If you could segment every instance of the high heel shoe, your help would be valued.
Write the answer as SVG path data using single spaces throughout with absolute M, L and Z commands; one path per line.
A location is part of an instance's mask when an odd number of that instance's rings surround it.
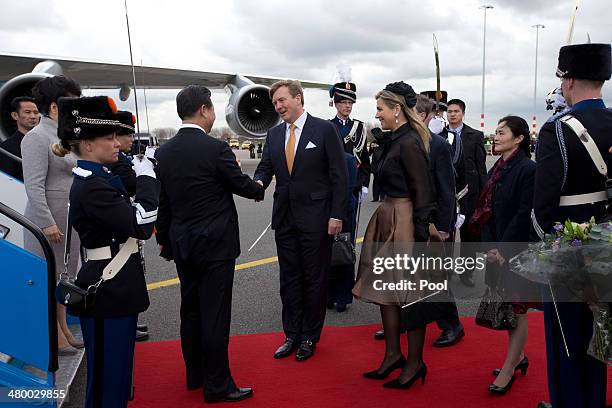
M 389 376 L 390 373 L 396 369 L 402 368 L 406 364 L 406 360 L 402 355 L 399 359 L 382 372 L 379 372 L 379 369 L 363 373 L 363 377 L 370 379 L 384 379 Z
M 398 380 L 400 379 L 395 379 L 391 381 L 384 383 L 382 387 L 389 388 L 402 389 L 406 389 L 410 388 L 413 384 L 415 382 L 420 378 L 423 386 L 425 382 L 425 378 L 427 374 L 427 367 L 424 362 L 423 364 L 411 378 L 407 382 L 403 383 Z
M 488 391 L 491 393 L 499 395 L 503 395 L 508 392 L 511 388 L 516 376 L 513 374 L 509 382 L 505 386 L 501 387 L 494 384 L 490 384 Z
M 529 362 L 527 358 L 527 356 L 525 356 L 515 367 L 514 371 L 516 372 L 516 371 L 520 370 L 522 375 L 526 375 L 529 364 Z M 497 368 L 492 371 L 493 376 L 498 376 L 501 370 L 501 369 Z

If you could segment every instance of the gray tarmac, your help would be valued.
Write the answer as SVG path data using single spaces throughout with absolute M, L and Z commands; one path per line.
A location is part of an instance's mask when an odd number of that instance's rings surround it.
M 281 315 L 281 305 L 279 293 L 279 263 L 272 262 L 263 265 L 246 267 L 235 272 L 233 293 L 231 335 L 276 332 L 282 332 Z M 259 203 L 236 196 L 235 200 L 240 222 L 241 255 L 235 262 L 239 265 L 276 256 L 276 250 L 273 231 L 269 230 L 252 250 L 248 252 L 249 248 L 269 223 L 271 217 L 273 184 L 266 190 L 266 199 Z M 148 310 L 140 316 L 139 322 L 149 325 L 150 342 L 179 339 L 179 329 L 180 291 L 177 283 L 166 286 L 148 290 L 151 304 Z M 343 313 L 338 313 L 334 310 L 328 310 L 325 322 L 325 326 L 348 326 L 380 323 L 380 312 L 376 305 L 356 301 Z M 160 258 L 157 246 L 153 238 L 145 244 L 146 270 L 147 284 L 154 284 L 177 278 L 176 268 L 173 263 Z M 457 298 L 458 311 L 461 316 L 471 316 L 475 314 L 479 303 L 475 298 L 484 291 L 482 270 L 473 275 L 478 284 L 475 288 L 469 289 L 459 283 L 458 279 L 453 279 L 450 285 Z M 81 407 L 84 400 L 86 363 L 83 361 L 70 388 L 69 399 L 62 406 L 66 408 Z M 379 203 L 371 202 L 371 187 L 370 196 L 362 203 L 358 232 L 358 236 L 362 236 L 369 220 Z M 241 164 L 242 170 L 252 177 L 259 160 L 248 158 L 249 154 L 247 150 L 235 151 L 236 155 Z M 487 169 L 492 166 L 497 157 L 487 156 Z M 437 330 L 434 325 L 430 325 L 430 330 Z M 284 338 L 279 333 L 279 343 Z M 269 350 L 271 358 L 274 350 Z M 361 250 L 358 244 L 357 251 Z

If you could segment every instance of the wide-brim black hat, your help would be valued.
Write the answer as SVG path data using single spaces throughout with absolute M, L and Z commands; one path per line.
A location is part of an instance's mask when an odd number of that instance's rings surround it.
M 58 108 L 59 112 L 58 123 L 58 137 L 62 140 L 81 140 L 90 139 L 111 134 L 117 131 L 120 127 L 120 123 L 117 119 L 116 113 L 117 111 L 116 104 L 112 98 L 105 96 L 95 96 L 78 98 L 72 97 L 63 97 L 58 100 Z
M 612 52 L 610 44 L 576 44 L 561 47 L 558 59 L 558 66 L 556 74 L 558 78 L 570 78 L 601 81 L 610 80 L 612 68 L 611 66 Z
M 445 91 L 440 91 L 439 96 L 439 105 L 441 109 L 441 110 L 446 111 L 447 109 L 448 93 Z M 426 96 L 434 101 L 436 101 L 436 99 L 437 91 L 422 91 L 424 92 L 420 92 L 420 94 Z
M 356 85 L 351 82 L 340 82 L 335 84 L 330 90 L 330 98 L 333 98 L 334 102 L 339 102 L 343 100 L 349 100 L 356 103 Z
M 135 128 L 136 118 L 131 112 L 127 111 L 123 111 L 119 110 L 116 115 L 118 120 L 120 123 L 120 127 L 118 131 L 117 130 L 117 135 L 130 135 L 135 133 Z

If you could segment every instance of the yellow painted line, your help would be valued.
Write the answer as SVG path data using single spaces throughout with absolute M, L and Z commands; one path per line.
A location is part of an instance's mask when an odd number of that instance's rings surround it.
M 236 265 L 235 270 L 236 271 L 253 268 L 254 267 L 269 264 L 278 262 L 278 256 L 271 257 L 262 259 L 248 262 Z M 180 283 L 178 278 L 170 279 L 151 283 L 147 285 L 147 290 L 149 291 L 165 287 L 177 285 Z M 359 237 L 356 241 L 358 244 L 363 242 L 363 237 Z

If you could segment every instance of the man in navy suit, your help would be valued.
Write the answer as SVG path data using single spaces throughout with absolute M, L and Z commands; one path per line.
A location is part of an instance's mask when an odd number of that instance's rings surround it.
M 280 291 L 282 303 L 282 319 L 286 339 L 274 354 L 275 358 L 288 357 L 297 347 L 296 360 L 302 361 L 312 357 L 324 323 L 331 248 L 331 237 L 342 230 L 342 219 L 347 210 L 348 175 L 344 157 L 344 150 L 335 127 L 331 122 L 311 116 L 304 109 L 304 96 L 299 81 L 277 81 L 270 89 L 271 101 L 284 122 L 268 131 L 261 161 L 253 175 L 266 189 L 275 175 L 276 181 L 271 225 L 274 230 L 280 269 Z

